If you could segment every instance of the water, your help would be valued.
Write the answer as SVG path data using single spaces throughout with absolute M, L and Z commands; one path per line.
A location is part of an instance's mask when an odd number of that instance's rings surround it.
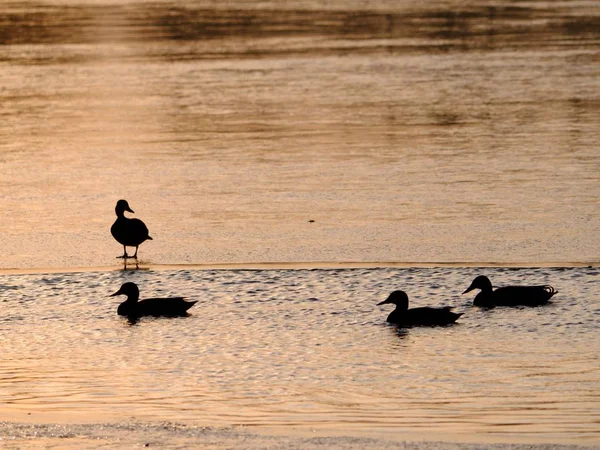
M 117 200 L 124 197 L 148 226 L 155 240 L 142 246 L 140 257 L 152 264 L 348 261 L 557 263 L 596 262 L 600 253 L 599 216 L 600 67 L 598 57 L 600 21 L 595 1 L 467 4 L 460 2 L 428 2 L 424 7 L 408 2 L 249 2 L 209 3 L 124 1 L 64 1 L 44 5 L 29 1 L 4 3 L 0 36 L 1 91 L 0 156 L 2 211 L 0 218 L 1 268 L 108 267 L 121 250 L 108 234 Z
M 598 256 L 600 252 L 600 127 L 600 17 L 595 1 L 482 2 L 434 1 L 421 5 L 403 1 L 248 1 L 226 2 L 62 0 L 51 1 L 4 1 L 0 10 L 0 281 L 1 315 L 0 402 L 0 436 L 11 436 L 27 447 L 32 434 L 56 436 L 52 423 L 69 424 L 61 433 L 91 440 L 119 436 L 126 442 L 150 429 L 164 448 L 186 435 L 193 446 L 204 427 L 242 425 L 288 433 L 293 429 L 402 438 L 598 444 Z M 479 310 L 458 294 L 482 271 L 496 284 L 551 283 L 561 292 L 546 308 Z M 146 295 L 186 295 L 199 301 L 188 319 L 144 320 L 133 326 L 115 316 L 117 301 L 107 297 L 125 280 L 137 281 Z M 398 287 L 406 290 L 415 305 L 451 303 L 465 313 L 456 327 L 400 331 L 383 323 L 389 309 L 373 306 Z M 115 257 L 123 250 L 109 235 L 117 199 L 126 198 L 155 239 L 140 246 L 141 270 L 122 272 Z M 218 433 L 207 438 L 244 447 L 246 438 Z
M 490 269 L 484 270 L 497 285 L 523 282 L 553 284 L 560 292 L 551 305 L 536 308 L 483 310 L 471 306 L 471 295 L 460 296 L 479 269 L 379 269 L 297 270 L 216 270 L 140 271 L 39 275 L 8 275 L 2 276 L 0 338 L 4 344 L 0 373 L 0 400 L 6 417 L 26 421 L 44 418 L 77 423 L 87 416 L 95 421 L 166 421 L 206 426 L 239 426 L 351 430 L 401 437 L 414 432 L 430 436 L 545 442 L 599 443 L 600 343 L 597 338 L 600 307 L 596 294 L 598 269 Z M 119 299 L 107 297 L 126 280 L 140 284 L 142 296 L 183 295 L 198 301 L 186 319 L 143 319 L 134 325 L 115 314 Z M 374 306 L 396 288 L 407 290 L 414 306 L 450 304 L 466 314 L 452 327 L 399 329 L 384 322 L 390 307 Z

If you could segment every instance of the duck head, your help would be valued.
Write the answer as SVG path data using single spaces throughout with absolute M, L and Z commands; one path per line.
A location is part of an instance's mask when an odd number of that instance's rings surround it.
M 401 310 L 408 310 L 409 300 L 407 295 L 404 291 L 398 290 L 392 292 L 387 299 L 382 302 L 378 303 L 377 306 L 385 304 L 395 304 L 397 308 Z
M 119 218 L 123 216 L 125 211 L 129 212 L 134 213 L 134 212 L 129 206 L 127 201 L 122 199 L 117 202 L 115 209 L 116 214 Z
M 139 290 L 136 284 L 131 282 L 127 282 L 122 285 L 118 291 L 110 295 L 111 297 L 119 295 L 126 295 L 129 300 L 137 301 L 139 297 Z
M 475 278 L 471 284 L 463 293 L 464 294 L 469 292 L 475 289 L 479 289 L 486 292 L 492 291 L 492 285 L 490 280 L 484 275 L 480 275 Z

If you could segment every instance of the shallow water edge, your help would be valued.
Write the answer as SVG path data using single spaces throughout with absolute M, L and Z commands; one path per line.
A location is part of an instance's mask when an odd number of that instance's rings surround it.
M 368 269 L 391 268 L 414 268 L 418 269 L 437 268 L 512 268 L 516 269 L 555 268 L 561 269 L 572 268 L 595 268 L 600 267 L 600 261 L 543 262 L 496 262 L 492 261 L 480 262 L 406 262 L 388 261 L 354 262 L 319 261 L 309 262 L 257 262 L 182 264 L 146 264 L 142 260 L 136 268 L 135 263 L 128 263 L 126 267 L 128 271 L 139 270 L 148 271 L 183 270 L 292 270 L 311 269 Z M 112 266 L 64 267 L 16 268 L 0 268 L 0 275 L 11 275 L 77 273 L 120 271 L 125 270 L 122 264 Z
M 30 423 L 0 421 L 0 446 L 4 448 L 122 448 L 126 446 L 164 448 L 200 447 L 208 449 L 243 448 L 251 450 L 256 449 L 352 449 L 464 449 L 525 450 L 566 449 L 581 450 L 597 448 L 597 446 L 565 444 L 552 442 L 517 442 L 492 440 L 482 441 L 472 436 L 434 436 L 436 440 L 423 440 L 421 435 L 389 432 L 380 434 L 355 430 L 305 429 L 296 427 L 276 428 L 219 427 L 193 426 L 169 422 L 89 423 L 80 424 Z

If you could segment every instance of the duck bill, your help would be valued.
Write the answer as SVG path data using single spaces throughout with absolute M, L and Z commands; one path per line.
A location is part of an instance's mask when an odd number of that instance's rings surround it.
M 130 208 L 128 207 L 124 210 L 132 213 L 134 213 L 134 211 Z
M 390 302 L 388 297 L 387 299 L 377 304 L 376 306 L 384 305 L 385 304 L 389 304 Z
M 474 288 L 475 290 L 475 287 L 471 285 L 472 286 L 468 286 L 470 287 L 466 289 L 462 294 L 465 294 L 473 290 Z
M 123 294 L 121 292 L 121 290 L 118 291 L 110 295 L 109 297 L 112 297 Z

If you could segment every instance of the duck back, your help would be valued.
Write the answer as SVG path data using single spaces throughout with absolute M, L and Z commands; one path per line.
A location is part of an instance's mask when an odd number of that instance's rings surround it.
M 424 307 L 414 308 L 402 311 L 394 310 L 388 317 L 387 321 L 393 323 L 404 326 L 439 326 L 453 324 L 463 313 L 455 313 L 451 311 L 452 307 L 448 306 L 444 307 L 437 308 L 431 307 Z
M 117 312 L 119 315 L 132 317 L 153 316 L 157 317 L 161 316 L 168 317 L 186 316 L 188 311 L 197 301 L 187 301 L 182 297 L 175 297 L 173 298 L 155 298 L 147 299 L 137 302 L 132 302 L 126 301 L 119 305 Z
M 501 287 L 490 293 L 481 292 L 474 298 L 474 305 L 490 307 L 497 306 L 538 306 L 546 304 L 557 292 L 552 286 L 546 285 L 541 286 L 511 286 Z

